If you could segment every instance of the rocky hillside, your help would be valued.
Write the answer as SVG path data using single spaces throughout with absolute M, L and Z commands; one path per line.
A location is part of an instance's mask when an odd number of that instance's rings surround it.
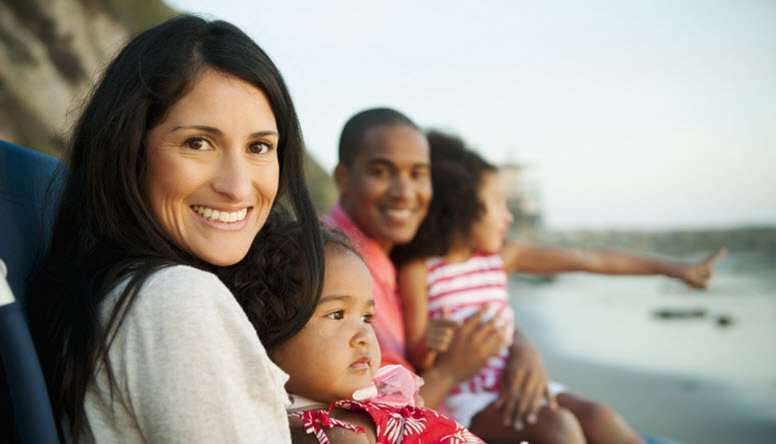
M 130 36 L 175 14 L 174 10 L 158 0 L 3 0 L 0 4 L 0 139 L 35 148 L 56 156 L 61 156 L 69 129 L 92 85 L 105 65 Z M 337 196 L 331 179 L 313 159 L 308 159 L 306 171 L 318 210 L 328 209 Z

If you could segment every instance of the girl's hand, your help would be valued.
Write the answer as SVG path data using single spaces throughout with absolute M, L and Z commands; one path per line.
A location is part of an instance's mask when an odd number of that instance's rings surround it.
M 459 322 L 444 318 L 439 319 L 434 319 L 429 321 L 426 337 L 426 351 L 419 367 L 424 370 L 432 367 L 438 354 L 446 352 L 449 348 L 457 330 L 460 326 Z
M 446 352 L 449 348 L 455 334 L 460 325 L 457 321 L 442 318 L 430 320 L 426 337 L 426 348 L 440 353 Z
M 496 356 L 508 341 L 500 321 L 497 316 L 483 323 L 482 319 L 487 309 L 483 308 L 473 315 L 466 319 L 456 332 L 450 344 L 447 352 L 440 354 L 435 367 L 451 376 L 456 384 L 466 381 L 479 371 L 491 357 Z
M 549 393 L 549 380 L 543 366 L 540 354 L 533 346 L 523 339 L 517 338 L 511 349 L 507 365 L 502 376 L 501 393 L 495 404 L 502 409 L 504 426 L 511 426 L 517 430 L 521 430 L 525 423 L 532 424 L 536 422 L 539 410 L 543 400 L 547 402 L 550 408 L 556 408 L 556 401 Z
M 683 281 L 689 286 L 696 289 L 707 289 L 710 281 L 713 276 L 714 266 L 716 262 L 727 254 L 727 249 L 722 247 L 708 257 L 701 263 L 685 265 L 682 266 L 676 271 L 675 276 Z

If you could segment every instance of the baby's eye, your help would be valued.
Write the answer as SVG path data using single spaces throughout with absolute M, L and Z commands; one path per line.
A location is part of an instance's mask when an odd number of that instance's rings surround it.
M 364 314 L 362 318 L 365 323 L 371 323 L 373 318 L 373 314 L 369 313 L 370 314 Z
M 192 137 L 185 140 L 184 145 L 188 148 L 199 151 L 203 151 L 209 149 L 209 142 L 205 138 L 201 137 Z
M 344 317 L 344 311 L 342 310 L 338 310 L 327 314 L 326 317 L 333 320 L 342 320 Z

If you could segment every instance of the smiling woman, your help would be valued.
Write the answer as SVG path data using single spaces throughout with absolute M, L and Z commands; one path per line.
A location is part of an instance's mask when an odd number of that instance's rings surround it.
M 151 209 L 168 236 L 183 249 L 215 265 L 229 265 L 241 260 L 268 216 L 277 193 L 279 168 L 277 152 L 278 136 L 274 114 L 264 93 L 246 82 L 210 69 L 201 74 L 193 89 L 170 109 L 165 121 L 149 132 L 147 137 L 148 157 L 148 174 L 146 179 Z
M 284 406 L 286 375 L 271 362 L 244 312 L 214 273 L 242 261 L 261 230 L 281 212 L 276 203 L 284 195 L 302 228 L 298 241 L 304 250 L 299 285 L 303 307 L 315 308 L 322 278 L 322 249 L 316 216 L 302 179 L 303 144 L 296 113 L 280 74 L 265 53 L 241 31 L 228 23 L 183 15 L 144 32 L 128 43 L 106 70 L 72 133 L 67 177 L 48 253 L 30 284 L 29 318 L 63 438 L 78 442 L 290 442 Z

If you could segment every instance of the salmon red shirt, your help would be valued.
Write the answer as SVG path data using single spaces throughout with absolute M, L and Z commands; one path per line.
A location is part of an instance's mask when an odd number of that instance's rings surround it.
M 326 225 L 340 230 L 348 236 L 363 258 L 372 276 L 375 305 L 375 311 L 372 322 L 382 353 L 382 366 L 393 364 L 399 364 L 413 371 L 413 368 L 405 358 L 406 342 L 401 301 L 397 291 L 396 276 L 396 270 L 388 255 L 377 242 L 366 235 L 356 226 L 348 214 L 337 204 L 323 220 Z

